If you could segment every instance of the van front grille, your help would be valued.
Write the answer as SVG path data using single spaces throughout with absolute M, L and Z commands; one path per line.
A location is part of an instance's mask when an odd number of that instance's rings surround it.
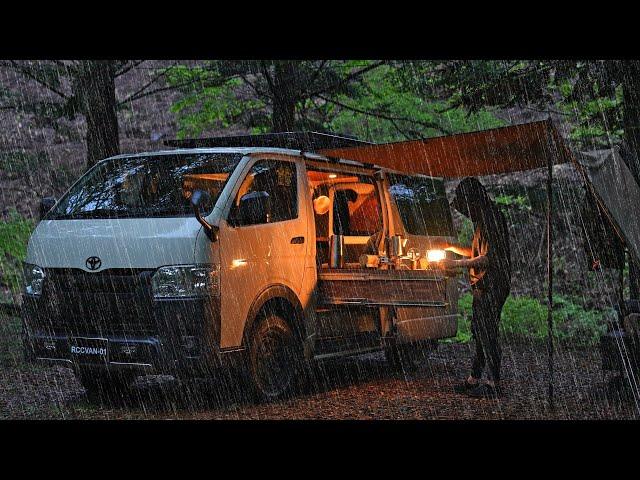
M 141 293 L 150 288 L 151 276 L 155 270 L 133 269 L 110 269 L 95 273 L 91 273 L 76 269 L 45 269 L 45 288 L 48 293 L 56 294 L 60 292 L 75 292 L 84 294 L 99 293 L 106 294 Z
M 151 280 L 154 270 L 132 269 L 110 269 L 95 273 L 91 273 L 76 269 L 46 269 L 42 297 L 46 313 L 42 317 L 45 323 L 55 330 L 69 334 L 90 334 L 147 333 L 155 329 L 152 305 Z

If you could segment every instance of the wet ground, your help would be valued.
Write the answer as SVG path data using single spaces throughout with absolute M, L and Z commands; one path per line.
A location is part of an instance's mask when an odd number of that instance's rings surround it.
M 555 388 L 556 408 L 551 412 L 546 403 L 547 387 L 546 349 L 543 345 L 504 345 L 504 396 L 498 400 L 477 400 L 453 392 L 452 385 L 465 377 L 469 364 L 469 345 L 443 344 L 438 350 L 417 361 L 412 369 L 402 372 L 391 372 L 382 354 L 371 354 L 324 364 L 319 374 L 321 380 L 311 392 L 274 404 L 257 404 L 247 399 L 236 378 L 217 378 L 206 381 L 176 382 L 170 377 L 145 377 L 138 380 L 131 394 L 110 405 L 91 404 L 70 369 L 61 367 L 44 368 L 26 366 L 16 357 L 3 355 L 0 373 L 0 418 L 79 419 L 450 419 L 638 419 L 638 408 L 629 389 L 611 386 L 602 374 L 598 355 L 596 351 L 565 349 L 558 351 Z

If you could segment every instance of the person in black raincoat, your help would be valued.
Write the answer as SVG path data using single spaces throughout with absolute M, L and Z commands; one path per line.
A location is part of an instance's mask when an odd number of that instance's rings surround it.
M 475 350 L 470 374 L 466 381 L 455 387 L 456 391 L 476 397 L 492 397 L 500 394 L 501 347 L 499 341 L 499 325 L 502 308 L 510 291 L 511 269 L 509 235 L 505 218 L 479 181 L 472 177 L 467 177 L 460 182 L 455 191 L 455 198 L 452 203 L 453 207 L 472 221 L 474 226 L 474 233 L 471 247 L 452 245 L 445 249 L 467 258 L 456 260 L 446 259 L 442 262 L 444 268 L 468 268 L 473 298 L 473 310 L 471 324 L 471 329 L 475 343 Z M 488 366 L 488 380 L 484 383 L 480 382 L 486 365 Z

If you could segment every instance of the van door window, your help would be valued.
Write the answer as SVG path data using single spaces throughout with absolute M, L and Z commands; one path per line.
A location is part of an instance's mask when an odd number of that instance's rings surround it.
M 298 203 L 296 166 L 293 162 L 273 160 L 262 160 L 255 163 L 241 185 L 229 215 L 229 223 L 238 226 L 253 224 L 279 222 L 298 218 Z M 243 198 L 248 199 L 252 194 L 263 197 L 266 203 L 268 212 L 263 221 L 248 222 L 242 218 L 241 205 Z

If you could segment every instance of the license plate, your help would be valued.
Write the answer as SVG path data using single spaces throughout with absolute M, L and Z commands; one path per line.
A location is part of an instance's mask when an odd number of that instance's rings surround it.
M 71 358 L 75 360 L 87 363 L 108 363 L 108 340 L 97 338 L 73 338 L 70 345 L 70 350 Z

